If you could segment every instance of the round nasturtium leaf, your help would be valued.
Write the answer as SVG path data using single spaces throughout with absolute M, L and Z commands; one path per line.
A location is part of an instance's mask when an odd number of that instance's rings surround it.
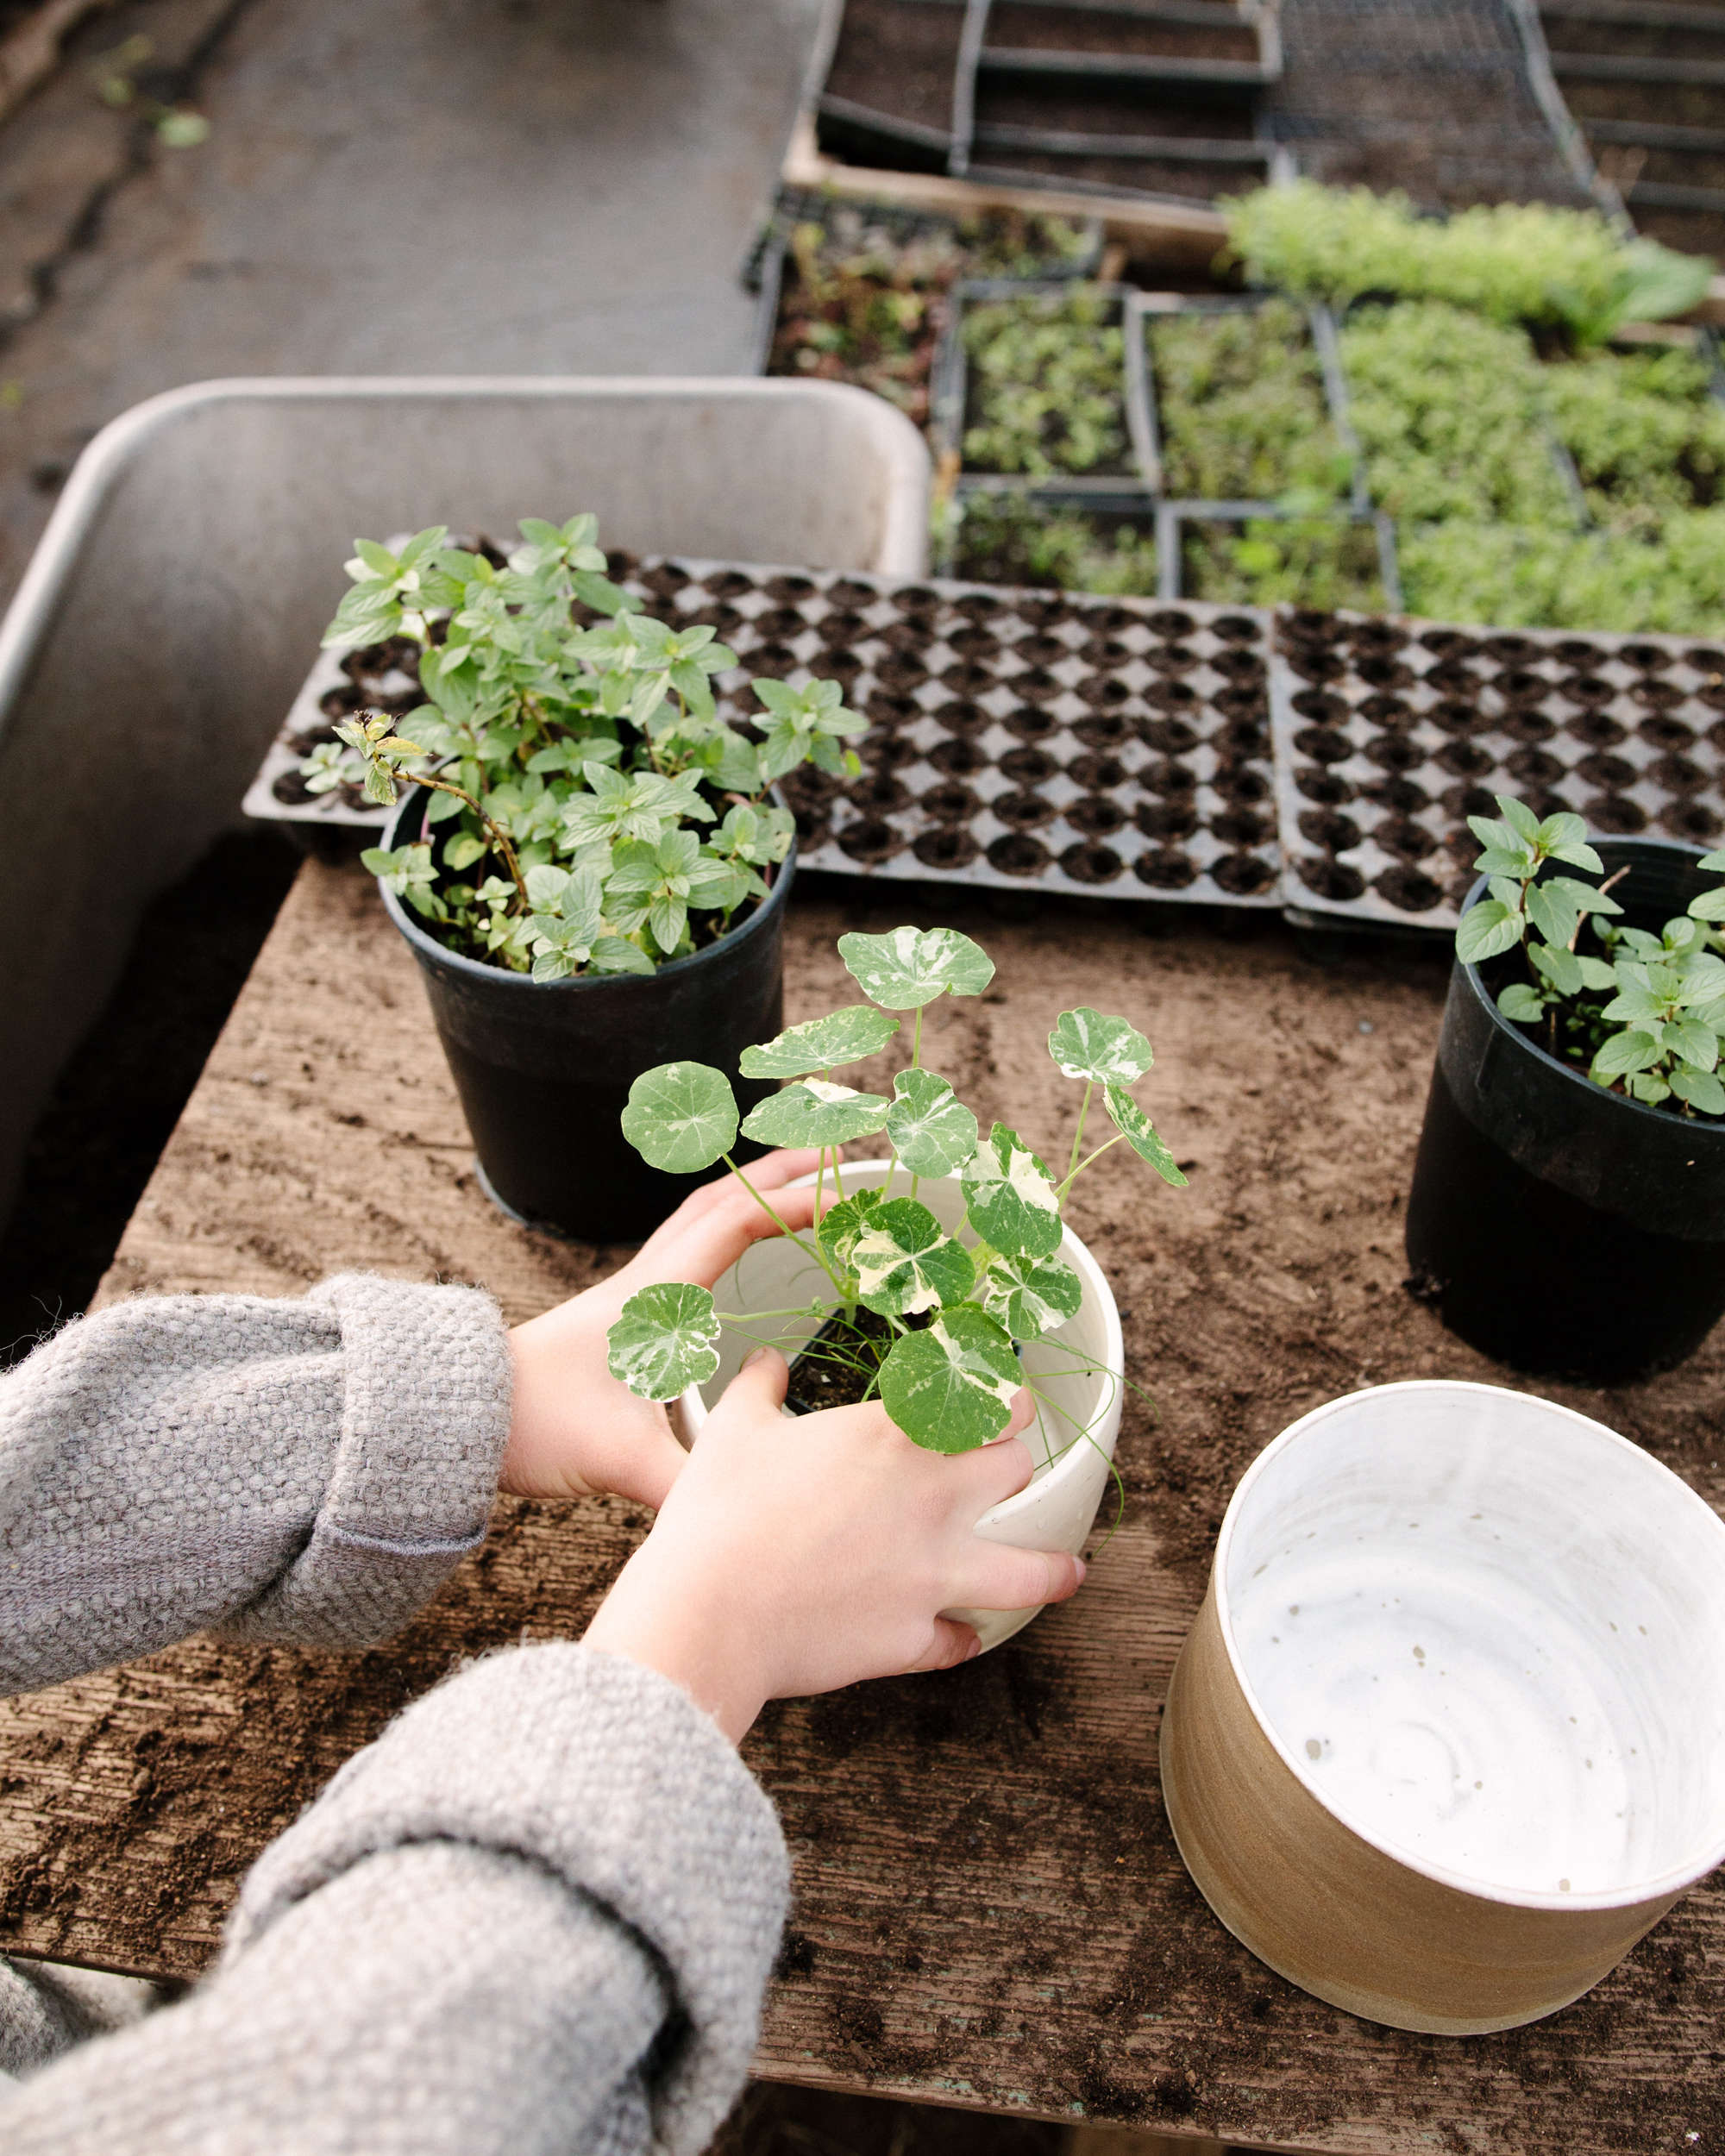
M 822 1251 L 837 1271 L 843 1274 L 851 1271 L 856 1244 L 881 1200 L 881 1194 L 878 1189 L 865 1188 L 831 1206 L 823 1213 L 817 1235 Z
M 1049 1053 L 1065 1076 L 1104 1083 L 1132 1083 L 1146 1075 L 1154 1061 L 1149 1041 L 1122 1017 L 1105 1015 L 1087 1006 L 1061 1012 L 1048 1039 Z
M 1110 1117 L 1138 1155 L 1153 1167 L 1164 1181 L 1175 1187 L 1185 1187 L 1188 1181 L 1144 1111 L 1122 1087 L 1109 1085 L 1103 1096 Z
M 969 1161 L 977 1148 L 978 1127 L 975 1115 L 958 1100 L 948 1080 L 921 1069 L 900 1072 L 894 1077 L 894 1100 L 886 1119 L 885 1130 L 900 1161 L 913 1175 L 942 1176 L 952 1174 Z
M 862 1303 L 885 1316 L 909 1316 L 963 1301 L 974 1282 L 974 1264 L 964 1247 L 945 1233 L 933 1213 L 919 1201 L 906 1198 L 884 1200 L 871 1211 L 853 1247 L 852 1258 Z
M 879 1132 L 884 1126 L 890 1103 L 884 1098 L 815 1078 L 808 1078 L 791 1085 L 757 1106 L 742 1123 L 743 1134 L 767 1144 L 794 1147 L 830 1147 Z
M 785 1030 L 773 1042 L 744 1049 L 739 1062 L 743 1075 L 758 1078 L 794 1078 L 858 1061 L 880 1050 L 900 1029 L 900 1022 L 868 1004 L 858 1004 Z
M 1035 1339 L 1076 1315 L 1082 1301 L 1082 1282 L 1076 1271 L 1057 1258 L 1033 1258 L 1022 1254 L 1001 1254 L 993 1259 L 976 1287 L 976 1300 L 1016 1342 Z
M 915 1444 L 941 1453 L 963 1453 L 988 1442 L 1006 1429 L 1024 1378 L 1010 1339 L 994 1319 L 974 1304 L 963 1303 L 941 1312 L 926 1329 L 906 1332 L 898 1338 L 880 1369 L 880 1394 L 892 1420 Z
M 903 925 L 883 935 L 846 934 L 839 938 L 837 948 L 847 969 L 869 1000 L 890 1011 L 919 1008 L 945 993 L 973 996 L 986 988 L 994 975 L 994 964 L 976 943 L 957 931 L 945 929 L 926 930 Z
M 699 1062 L 679 1062 L 656 1067 L 634 1081 L 620 1120 L 624 1136 L 650 1166 L 668 1173 L 693 1174 L 716 1163 L 734 1146 L 738 1129 L 738 1112 L 730 1083 L 722 1072 Z
M 659 1401 L 674 1399 L 690 1384 L 706 1382 L 718 1369 L 720 1327 L 711 1293 L 706 1288 L 683 1283 L 663 1283 L 640 1290 L 627 1300 L 608 1332 L 608 1366 L 612 1376 L 641 1397 Z
M 1057 1194 L 1047 1168 L 1013 1131 L 998 1122 L 963 1171 L 962 1181 L 969 1217 L 980 1236 L 997 1250 L 1048 1257 L 1059 1248 L 1063 1235 Z

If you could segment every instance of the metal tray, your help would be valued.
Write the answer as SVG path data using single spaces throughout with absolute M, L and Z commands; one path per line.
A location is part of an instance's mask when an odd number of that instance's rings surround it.
M 1285 609 L 1277 617 L 1270 681 L 1276 778 L 1287 901 L 1305 917 L 1384 925 L 1452 929 L 1478 848 L 1465 821 L 1469 813 L 1494 814 L 1496 793 L 1517 793 L 1542 814 L 1571 809 L 1603 836 L 1648 832 L 1711 846 L 1725 834 L 1725 642 L 1545 630 L 1495 631 L 1346 613 L 1320 615 Z

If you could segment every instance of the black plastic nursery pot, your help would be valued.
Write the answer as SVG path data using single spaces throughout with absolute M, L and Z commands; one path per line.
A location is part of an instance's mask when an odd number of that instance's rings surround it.
M 797 855 L 794 840 L 764 899 L 721 940 L 651 975 L 580 977 L 548 983 L 477 962 L 445 948 L 395 894 L 384 890 L 385 906 L 414 953 L 474 1143 L 486 1194 L 523 1224 L 574 1239 L 602 1243 L 641 1240 L 708 1175 L 678 1176 L 649 1168 L 623 1138 L 619 1119 L 632 1081 L 644 1070 L 668 1061 L 697 1060 L 725 1071 L 745 1112 L 776 1087 L 738 1076 L 740 1051 L 782 1030 L 782 926 Z M 416 837 L 426 796 L 416 788 L 398 807 L 384 843 L 392 848 Z M 757 1157 L 761 1146 L 740 1140 L 737 1157 Z
M 1452 1332 L 1498 1360 L 1524 1372 L 1617 1385 L 1672 1367 L 1694 1352 L 1725 1311 L 1725 1121 L 1643 1105 L 1601 1087 L 1579 1069 L 1546 1052 L 1500 1012 L 1478 967 L 1457 963 L 1452 975 L 1433 1081 L 1407 1209 L 1406 1248 L 1414 1278 Z M 1629 874 L 1614 888 L 1628 924 L 1656 930 L 1718 878 L 1697 868 L 1698 850 L 1670 841 L 1594 839 L 1608 876 L 1627 865 Z M 1485 892 L 1484 878 L 1469 893 L 1469 907 Z

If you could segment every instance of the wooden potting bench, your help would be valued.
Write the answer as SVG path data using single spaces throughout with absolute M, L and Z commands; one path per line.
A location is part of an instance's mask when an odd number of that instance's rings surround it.
M 769 1708 L 746 1749 L 779 1808 L 796 1861 L 796 1899 L 757 2064 L 769 2078 L 1293 2149 L 1514 2156 L 1718 2149 L 1725 2137 L 1725 1892 L 1699 1888 L 1585 2002 L 1531 2029 L 1458 2042 L 1367 2027 L 1276 1978 L 1221 1931 L 1177 1860 L 1157 1792 L 1157 1715 L 1228 1489 L 1251 1454 L 1309 1404 L 1360 1385 L 1420 1374 L 1500 1376 L 1402 1292 L 1400 1217 L 1444 987 L 1443 955 L 1364 943 L 1303 950 L 1275 919 L 1238 924 L 1189 911 L 994 901 L 810 882 L 793 901 L 787 946 L 787 1020 L 852 998 L 831 947 L 844 926 L 946 919 L 982 939 L 1000 964 L 993 991 L 932 1013 L 926 1052 L 977 1107 L 1054 1146 L 1068 1099 L 1042 1048 L 1056 1012 L 1082 1001 L 1131 1013 L 1158 1050 L 1145 1096 L 1192 1178 L 1181 1194 L 1113 1159 L 1082 1188 L 1075 1220 L 1117 1286 L 1132 1376 L 1156 1395 L 1156 1414 L 1135 1400 L 1122 1438 L 1126 1518 L 1077 1599 L 964 1670 Z M 0 1948 L 189 1978 L 207 1964 L 244 1869 L 350 1753 L 463 1654 L 521 1638 L 577 1633 L 647 1520 L 630 1506 L 507 1504 L 490 1541 L 398 1641 L 358 1656 L 230 1646 L 206 1639 L 0 1707 Z M 485 1282 L 517 1319 L 584 1286 L 616 1259 L 515 1228 L 486 1201 L 413 967 L 365 878 L 306 867 L 134 1219 L 104 1292 L 297 1292 L 336 1269 Z M 1725 1338 L 1680 1373 L 1618 1396 L 1552 1390 L 1645 1441 L 1720 1502 Z

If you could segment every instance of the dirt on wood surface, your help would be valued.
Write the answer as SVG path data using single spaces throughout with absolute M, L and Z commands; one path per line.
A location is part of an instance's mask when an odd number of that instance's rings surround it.
M 1091 901 L 987 900 L 808 880 L 794 899 L 787 934 L 787 1021 L 855 999 L 832 946 L 844 928 L 949 922 L 981 939 L 1000 968 L 984 997 L 934 1006 L 925 1054 L 976 1109 L 1057 1154 L 1073 1102 L 1043 1044 L 1058 1010 L 1083 1002 L 1128 1014 L 1157 1050 L 1143 1095 L 1192 1181 L 1182 1193 L 1112 1157 L 1077 1189 L 1073 1219 L 1116 1288 L 1132 1375 L 1156 1400 L 1128 1406 L 1120 1446 L 1126 1518 L 1077 1598 L 963 1670 L 769 1708 L 746 1750 L 780 1809 L 796 1862 L 796 1891 L 758 2064 L 775 2080 L 1304 2148 L 1356 2152 L 1626 2152 L 1709 2147 L 1725 2130 L 1725 1897 L 1714 1882 L 1692 1893 L 1590 1998 L 1533 2028 L 1458 2042 L 1376 2029 L 1307 1997 L 1256 1963 L 1210 1916 L 1176 1858 L 1157 1789 L 1157 1715 L 1230 1490 L 1255 1452 L 1308 1407 L 1360 1386 L 1426 1375 L 1519 1382 L 1451 1338 L 1402 1288 L 1402 1213 L 1445 988 L 1442 942 L 1299 943 L 1276 919 Z M 508 1503 L 489 1542 L 399 1639 L 355 1657 L 193 1644 L 0 1708 L 0 1944 L 154 1973 L 190 1974 L 207 1960 L 245 1865 L 395 1709 L 475 1649 L 578 1631 L 647 1522 L 636 1507 Z M 297 1291 L 339 1266 L 486 1282 L 516 1319 L 599 1277 L 618 1253 L 554 1243 L 511 1226 L 484 1200 L 413 967 L 366 881 L 312 866 L 304 870 L 133 1223 L 105 1290 Z M 1725 1332 L 1683 1370 L 1617 1394 L 1536 1386 L 1631 1435 L 1724 1505 Z M 891 1056 L 855 1079 L 881 1083 Z

